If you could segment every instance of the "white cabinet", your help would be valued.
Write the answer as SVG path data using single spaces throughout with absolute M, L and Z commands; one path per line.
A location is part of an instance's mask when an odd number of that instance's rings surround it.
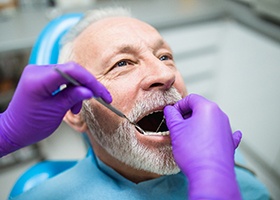
M 162 31 L 161 33 L 166 41 L 169 43 L 174 53 L 176 64 L 183 77 L 187 87 L 189 93 L 198 93 L 210 99 L 214 99 L 216 91 L 215 87 L 215 83 L 217 79 L 217 71 L 219 67 L 220 42 L 220 38 L 222 34 L 223 27 L 224 21 L 216 21 L 218 22 L 205 23 L 189 26 L 183 27 L 179 27 L 174 29 Z
M 280 119 L 279 115 L 280 111 L 280 88 L 280 44 L 237 23 L 231 22 L 226 25 L 224 30 L 225 34 L 221 50 L 222 67 L 218 76 L 218 91 L 217 100 L 224 110 L 231 118 L 231 123 L 234 128 L 242 130 L 243 134 L 243 139 L 240 146 L 249 161 L 251 166 L 258 174 L 260 178 L 268 187 L 275 199 L 280 199 Z
M 280 110 L 280 89 L 278 88 L 280 85 L 280 45 L 277 43 L 247 28 L 235 23 L 229 23 L 225 28 L 225 37 L 223 41 L 222 50 L 222 67 L 219 73 L 219 84 L 218 88 L 219 92 L 218 100 L 221 105 L 231 117 L 233 126 L 242 130 L 244 134 L 243 142 L 255 151 L 268 165 L 272 167 L 280 150 L 280 120 L 279 116 Z

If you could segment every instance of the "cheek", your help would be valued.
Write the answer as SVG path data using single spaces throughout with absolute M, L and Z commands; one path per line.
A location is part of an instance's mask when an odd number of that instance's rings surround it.
M 111 94 L 113 99 L 112 105 L 114 106 L 126 114 L 131 111 L 132 108 L 135 102 L 137 97 L 137 93 L 138 89 L 137 88 L 137 84 L 132 82 L 132 81 L 127 80 L 123 80 L 121 81 L 111 81 L 107 88 Z
M 94 100 L 93 99 L 91 104 L 92 108 L 92 111 L 94 114 L 99 124 L 103 131 L 107 133 L 111 133 L 113 131 L 111 130 L 116 130 L 119 126 L 120 121 L 121 123 L 122 118 L 119 117 L 115 114 Z
M 178 71 L 176 75 L 176 79 L 174 85 L 174 86 L 178 91 L 181 95 L 183 97 L 187 96 L 188 92 L 187 91 L 186 86 L 184 82 L 183 78 L 179 72 Z

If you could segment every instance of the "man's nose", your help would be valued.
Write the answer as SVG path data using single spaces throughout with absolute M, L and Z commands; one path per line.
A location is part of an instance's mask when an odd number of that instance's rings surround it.
M 155 57 L 152 61 L 146 63 L 145 65 L 146 65 L 143 69 L 144 78 L 142 79 L 141 88 L 145 90 L 152 90 L 154 89 L 167 90 L 172 87 L 175 81 L 175 71 L 174 66 L 168 66 L 162 61 Z

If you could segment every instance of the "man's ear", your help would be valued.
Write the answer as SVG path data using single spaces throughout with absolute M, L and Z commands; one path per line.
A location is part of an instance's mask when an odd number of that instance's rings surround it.
M 67 124 L 75 130 L 82 133 L 87 131 L 88 129 L 88 128 L 80 113 L 78 114 L 74 114 L 69 110 L 65 115 L 63 119 Z

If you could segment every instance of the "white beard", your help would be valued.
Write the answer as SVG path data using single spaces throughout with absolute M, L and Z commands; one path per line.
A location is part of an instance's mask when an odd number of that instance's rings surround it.
M 171 145 L 166 145 L 166 144 L 156 148 L 152 148 L 140 143 L 135 136 L 135 128 L 126 120 L 120 124 L 118 128 L 110 133 L 105 133 L 103 128 L 100 126 L 98 118 L 92 111 L 89 101 L 86 101 L 83 106 L 83 116 L 93 137 L 109 154 L 125 164 L 137 169 L 162 175 L 177 174 L 180 170 L 174 160 Z M 131 121 L 135 121 L 140 114 L 148 111 L 155 107 L 164 106 L 168 104 L 173 104 L 182 98 L 175 88 L 172 88 L 165 92 L 159 91 L 155 92 L 151 92 L 143 97 L 141 101 L 137 101 L 136 105 L 129 114 L 128 117 Z

